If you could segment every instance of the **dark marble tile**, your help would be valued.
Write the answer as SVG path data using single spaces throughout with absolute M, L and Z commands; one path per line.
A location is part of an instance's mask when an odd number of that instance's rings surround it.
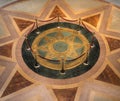
M 3 93 L 2 96 L 3 97 L 17 91 L 21 89 L 31 85 L 32 83 L 24 78 L 19 72 L 16 72 L 12 79 Z
M 100 18 L 100 14 L 92 16 L 91 16 L 87 18 L 83 19 L 84 21 L 94 26 L 95 27 L 97 27 L 98 22 Z
M 120 86 L 120 79 L 113 71 L 110 67 L 111 66 L 107 65 L 104 71 L 95 79 L 100 80 L 101 80 L 101 81 L 114 84 Z
M 78 88 L 72 88 L 68 89 L 53 89 L 54 92 L 58 100 L 59 101 L 74 101 L 77 89 Z
M 12 55 L 12 49 L 13 43 L 11 43 L 1 46 L 0 47 L 0 55 L 8 57 L 10 57 L 11 59 Z
M 26 28 L 30 25 L 34 23 L 33 22 L 21 19 L 15 18 L 14 19 L 20 31 L 24 30 Z
M 64 13 L 62 12 L 58 6 L 55 6 L 55 7 L 50 16 L 50 18 L 55 17 L 59 16 L 57 15 L 64 17 L 66 17 Z
M 109 45 L 110 50 L 112 51 L 116 49 L 120 48 L 120 40 L 107 37 L 106 38 Z

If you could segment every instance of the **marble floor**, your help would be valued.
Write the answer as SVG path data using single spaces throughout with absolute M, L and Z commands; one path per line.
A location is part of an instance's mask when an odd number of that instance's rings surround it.
M 117 0 L 8 0 L 0 0 L 0 101 L 120 101 L 120 43 L 120 2 Z M 56 17 L 56 14 L 58 14 L 66 19 L 71 20 L 75 20 L 81 18 L 85 25 L 91 32 L 95 32 L 95 35 L 99 41 L 100 45 L 100 56 L 95 66 L 86 73 L 83 74 L 78 77 L 76 77 L 69 79 L 54 79 L 41 76 L 28 69 L 24 62 L 21 58 L 21 42 L 23 41 L 25 34 L 28 34 L 35 22 L 35 18 L 40 20 L 39 26 L 49 23 L 41 21 L 49 20 L 54 17 Z M 55 22 L 58 20 L 56 19 L 49 22 L 50 23 Z M 80 22 L 75 22 L 76 25 Z M 65 20 L 60 19 L 61 22 Z

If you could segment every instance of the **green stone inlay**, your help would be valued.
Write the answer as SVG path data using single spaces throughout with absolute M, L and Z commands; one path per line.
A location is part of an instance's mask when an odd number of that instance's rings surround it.
M 45 38 L 41 39 L 38 45 L 39 46 L 47 44 L 46 43 L 45 39 L 43 39 Z
M 82 41 L 79 37 L 75 37 L 74 42 L 78 43 L 82 43 Z
M 78 48 L 76 51 L 78 55 L 81 55 L 82 54 L 84 50 L 84 45 L 82 48 Z
M 71 36 L 71 33 L 67 32 L 63 32 L 61 33 L 65 36 L 63 37 Z
M 38 50 L 38 54 L 39 52 L 40 56 L 45 57 L 47 53 L 47 52 L 40 50 Z
M 54 58 L 51 59 L 53 60 L 58 60 L 58 58 L 56 57 Z
M 58 33 L 56 32 L 54 32 L 49 34 L 46 36 L 54 37 L 56 37 L 54 36 Z
M 58 52 L 65 52 L 68 48 L 68 44 L 62 41 L 59 41 L 53 44 L 53 48 Z

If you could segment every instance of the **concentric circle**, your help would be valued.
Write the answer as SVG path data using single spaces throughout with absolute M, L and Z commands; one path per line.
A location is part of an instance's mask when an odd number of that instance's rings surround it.
M 16 52 L 19 56 L 17 55 L 16 55 L 18 63 L 27 74 L 31 74 L 30 76 L 36 80 L 38 80 L 44 83 L 57 84 L 69 84 L 71 81 L 77 82 L 81 80 L 83 78 L 87 78 L 93 74 L 93 70 L 95 73 L 98 69 L 101 64 L 102 66 L 103 60 L 104 62 L 103 56 L 104 58 L 105 51 L 101 51 L 101 55 L 100 52 L 100 48 L 99 44 L 98 40 L 100 40 L 100 42 L 102 42 L 100 36 L 94 39 L 94 48 L 90 48 L 90 44 L 92 40 L 93 35 L 89 31 L 82 27 L 75 24 L 67 23 L 63 22 L 65 23 L 61 23 L 61 27 L 59 31 L 57 27 L 58 23 L 53 23 L 42 26 L 38 29 L 42 32 L 39 35 L 35 34 L 36 30 L 35 30 L 29 34 L 28 33 L 28 38 L 29 44 L 31 47 L 32 51 L 30 50 L 31 51 L 26 50 L 27 45 L 25 40 L 22 38 L 19 40 Z M 67 49 L 66 49 L 62 52 L 56 51 L 53 47 L 56 42 L 65 42 L 65 44 L 68 44 Z M 65 68 L 64 68 L 66 73 L 64 75 L 60 75 L 61 65 L 60 61 L 61 57 L 65 59 Z M 35 68 L 34 66 L 36 59 L 39 64 L 40 64 L 40 68 Z M 83 64 L 87 59 L 89 63 L 90 64 L 86 65 Z M 100 43 L 101 46 L 104 47 L 104 43 Z M 64 80 L 57 80 L 59 79 L 65 79 L 65 83 L 62 81 Z M 18 61 L 23 61 L 23 59 L 25 63 L 22 62 L 22 64 Z M 18 49 L 21 49 L 22 47 L 22 52 Z M 79 29 L 81 31 L 75 31 Z M 100 54 L 100 60 L 99 58 L 98 60 L 99 56 Z M 22 57 L 20 58 L 20 54 Z M 26 72 L 28 71 L 29 73 Z
M 37 61 L 41 64 L 47 68 L 49 68 L 55 70 L 61 70 L 61 67 L 60 62 L 63 57 L 64 59 L 67 64 L 65 67 L 65 69 L 69 69 L 74 68 L 79 65 L 83 63 L 86 60 L 87 56 L 90 46 L 89 42 L 85 36 L 72 29 L 66 28 L 52 28 L 43 32 L 38 36 L 35 38 L 32 44 L 33 56 L 35 57 L 37 57 Z M 71 62 L 68 63 L 67 61 L 71 61 Z M 37 54 L 37 56 L 35 56 L 33 55 Z M 75 60 L 73 61 L 71 60 Z

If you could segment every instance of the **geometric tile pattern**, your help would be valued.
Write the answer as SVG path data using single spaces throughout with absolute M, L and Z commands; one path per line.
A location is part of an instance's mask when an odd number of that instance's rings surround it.
M 22 31 L 26 28 L 32 24 L 34 23 L 30 21 L 29 21 L 16 18 L 14 18 L 14 20 L 16 23 L 20 31 Z
M 111 63 L 116 69 L 119 73 L 120 71 L 120 62 L 118 61 L 120 57 L 120 51 L 116 51 L 118 52 L 113 53 L 108 56 L 108 59 Z
M 16 72 L 12 79 L 5 90 L 2 96 L 3 97 L 17 91 L 21 89 L 31 85 L 32 83 L 24 78 L 19 72 Z
M 94 26 L 94 27 L 98 27 L 97 26 L 100 16 L 100 14 L 96 14 L 98 15 L 94 15 L 83 19 L 84 21 Z
M 119 82 L 120 78 L 120 40 L 119 42 L 120 36 L 120 7 L 116 6 L 116 1 L 118 5 L 119 0 L 106 0 L 107 1 L 111 1 L 115 3 L 115 6 L 109 3 L 103 2 L 104 0 L 20 0 L 10 4 L 9 2 L 16 1 L 14 0 L 1 0 L 0 3 L 1 8 L 0 9 L 0 56 L 1 54 L 0 61 L 0 95 L 4 96 L 0 100 L 1 101 L 57 101 L 56 98 L 60 101 L 96 101 L 107 100 L 120 101 L 120 86 Z M 108 64 L 104 70 L 104 66 L 99 66 L 100 70 L 98 70 L 98 75 L 97 73 L 91 77 L 91 76 L 87 79 L 81 78 L 84 79 L 78 83 L 80 84 L 60 85 L 44 85 L 43 82 L 35 81 L 31 77 L 28 81 L 25 76 L 17 72 L 13 74 L 14 70 L 18 72 L 20 68 L 15 67 L 17 63 L 13 62 L 17 58 L 14 57 L 16 45 L 16 41 L 23 36 L 19 36 L 17 32 L 19 32 L 18 29 L 25 34 L 24 29 L 29 29 L 29 27 L 33 22 L 36 17 L 41 20 L 45 20 L 49 17 L 55 17 L 56 14 L 62 16 L 67 18 L 65 19 L 75 19 L 82 18 L 85 22 L 90 24 L 95 27 L 87 26 L 92 32 L 96 32 L 96 33 L 103 37 L 103 42 L 108 42 L 108 44 L 105 44 L 107 49 L 109 46 L 108 52 L 106 56 L 105 64 Z M 45 23 L 44 21 L 39 24 L 44 25 Z M 7 58 L 2 57 L 2 56 L 11 57 Z M 11 82 L 8 78 L 12 78 Z M 51 93 L 49 89 L 53 90 Z M 57 22 L 57 19 L 53 20 Z M 101 50 L 105 50 L 102 47 Z M 17 27 L 15 25 L 16 22 Z M 100 28 L 98 28 L 99 24 Z M 95 28 L 97 27 L 97 31 Z M 24 19 L 31 19 L 27 20 Z M 77 23 L 79 22 L 74 22 Z
M 12 58 L 12 49 L 13 43 L 8 43 L 10 44 L 6 44 L 2 46 L 0 46 L 0 55 L 5 56 L 11 58 Z
M 101 83 L 101 82 L 88 81 L 87 83 L 86 81 L 86 85 L 85 83 L 82 88 L 84 89 L 80 90 L 83 92 L 80 94 L 79 100 L 76 101 L 119 101 L 120 99 L 120 95 L 119 97 L 120 91 L 120 87 L 116 86 L 110 86 L 110 84 Z
M 3 66 L 4 68 L 4 69 L 0 76 L 0 90 L 4 84 L 12 71 L 14 68 L 16 64 L 16 63 L 5 60 L 0 59 L 0 66 Z
M 103 72 L 99 75 L 96 79 L 101 81 L 114 84 L 120 86 L 120 79 L 113 71 L 110 67 L 111 66 L 107 65 Z
M 112 51 L 116 49 L 119 49 L 120 47 L 120 40 L 111 38 L 110 37 L 106 37 L 107 41 L 109 45 L 110 51 Z
M 34 86 L 30 86 L 26 88 L 25 89 L 24 91 L 17 94 L 15 95 L 14 93 L 13 96 L 10 98 L 4 98 L 3 96 L 2 101 L 55 101 L 52 97 L 52 96 L 49 91 L 45 86 L 41 85 L 32 85 Z
M 50 16 L 50 18 L 59 16 L 64 17 L 65 17 L 65 14 L 60 10 L 61 9 L 57 6 L 56 5 Z
M 108 96 L 107 94 L 96 92 L 95 91 L 90 94 L 93 96 L 92 94 L 94 93 L 94 96 L 92 101 L 119 101 L 120 99 L 116 97 L 112 96 Z
M 5 37 L 9 35 L 10 34 L 3 20 L 2 16 L 0 16 L 0 38 L 3 37 Z
M 58 100 L 59 101 L 74 101 L 75 96 L 77 89 L 78 88 L 70 88 L 68 89 L 55 89 L 53 90 Z
M 14 25 L 13 26 L 13 21 L 11 19 L 8 12 L 6 15 L 5 11 L 0 11 L 1 13 L 1 15 L 5 24 L 5 27 L 8 29 L 9 35 L 7 33 L 7 37 L 5 34 L 5 31 L 8 31 L 6 30 L 4 31 L 2 27 L 1 27 L 3 31 L 2 30 L 3 35 L 0 40 L 0 44 L 6 43 L 7 41 L 7 43 L 12 40 L 14 40 L 19 37 L 17 33 Z M 0 25 L 2 25 L 1 23 Z

